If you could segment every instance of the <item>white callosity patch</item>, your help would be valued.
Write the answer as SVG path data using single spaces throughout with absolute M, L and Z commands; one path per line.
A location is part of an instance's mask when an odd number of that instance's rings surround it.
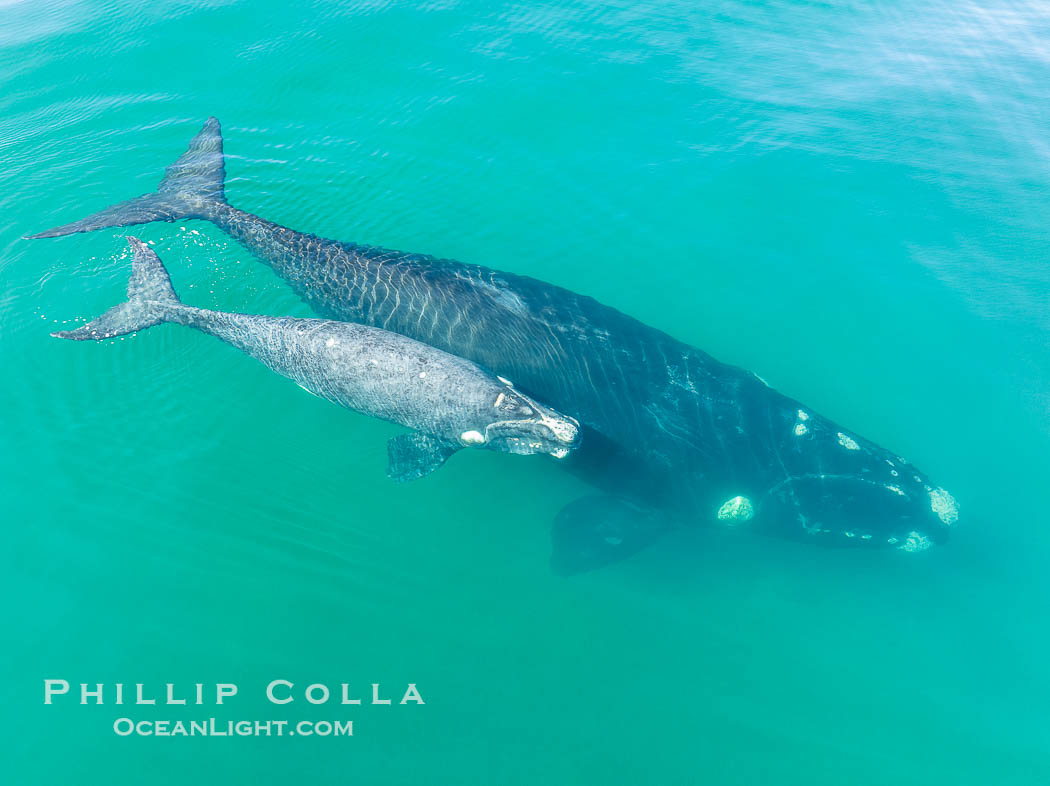
M 933 544 L 929 537 L 922 533 L 915 531 L 910 531 L 903 544 L 898 547 L 900 550 L 911 553 L 924 551 L 930 548 Z
M 485 437 L 479 432 L 475 430 L 470 430 L 463 432 L 460 436 L 460 441 L 466 445 L 472 445 L 483 444 L 485 441 Z
M 905 496 L 904 492 L 899 486 L 895 485 L 887 485 L 886 489 L 896 494 L 901 496 Z
M 839 431 L 837 434 L 839 446 L 840 445 L 847 450 L 859 450 L 860 446 L 856 441 L 847 435 Z
M 721 505 L 717 513 L 717 518 L 721 521 L 733 523 L 750 520 L 754 515 L 754 507 L 751 501 L 747 497 L 741 496 L 737 496 L 728 500 Z
M 540 411 L 541 422 L 551 430 L 559 441 L 566 443 L 572 443 L 577 439 L 579 432 L 578 426 L 567 419 L 563 419 L 551 417 Z
M 805 422 L 805 421 L 809 420 L 809 414 L 802 410 L 798 410 L 797 415 L 797 421 L 793 429 L 795 436 L 803 436 L 808 433 L 809 429 Z
M 936 514 L 945 525 L 950 526 L 957 522 L 958 518 L 958 507 L 956 502 L 952 495 L 942 488 L 938 488 L 928 489 L 929 498 L 932 511 Z

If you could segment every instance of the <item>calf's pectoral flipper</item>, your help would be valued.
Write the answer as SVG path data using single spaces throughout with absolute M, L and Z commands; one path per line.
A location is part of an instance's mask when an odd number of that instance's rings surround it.
M 450 456 L 462 447 L 458 443 L 415 432 L 394 437 L 388 441 L 388 477 L 398 482 L 410 481 L 424 476 L 439 468 Z
M 666 519 L 656 511 L 626 498 L 606 495 L 583 497 L 568 504 L 557 515 L 553 524 L 551 565 L 556 574 L 566 576 L 597 569 L 631 556 L 654 542 L 670 528 Z

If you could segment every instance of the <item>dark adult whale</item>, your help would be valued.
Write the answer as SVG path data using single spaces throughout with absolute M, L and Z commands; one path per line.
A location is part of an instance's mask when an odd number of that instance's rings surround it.
M 515 380 L 523 391 L 578 419 L 584 427 L 583 447 L 565 463 L 611 496 L 585 498 L 569 504 L 556 519 L 554 567 L 565 573 L 596 567 L 630 554 L 654 540 L 669 523 L 719 522 L 814 543 L 921 551 L 944 540 L 959 516 L 954 499 L 902 458 L 850 432 L 768 386 L 751 373 L 726 364 L 593 299 L 535 279 L 438 258 L 325 239 L 291 230 L 232 207 L 225 199 L 222 141 L 218 120 L 211 118 L 165 175 L 157 191 L 111 207 L 82 220 L 34 235 L 47 237 L 160 220 L 200 219 L 212 222 L 270 265 L 319 315 L 383 327 L 469 359 Z
M 389 476 L 400 481 L 418 478 L 440 467 L 448 457 L 465 446 L 519 454 L 550 453 L 562 459 L 578 442 L 578 423 L 524 396 L 507 382 L 471 362 L 396 333 L 352 323 L 318 319 L 282 318 L 211 311 L 186 305 L 177 298 L 166 269 L 149 246 L 130 236 L 134 267 L 127 290 L 128 300 L 75 330 L 52 333 L 57 338 L 100 341 L 168 322 L 192 327 L 232 345 L 313 394 L 350 409 L 406 426 L 414 431 L 389 440 Z

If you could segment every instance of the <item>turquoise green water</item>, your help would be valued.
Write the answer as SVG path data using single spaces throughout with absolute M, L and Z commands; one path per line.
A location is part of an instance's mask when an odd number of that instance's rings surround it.
M 1050 633 L 1047 629 L 1050 483 L 1050 253 L 1050 12 L 1038 2 L 743 3 L 424 3 L 0 3 L 0 498 L 8 540 L 3 552 L 5 783 L 892 784 L 1040 784 L 1050 779 Z M 384 479 L 385 441 L 399 430 L 318 400 L 210 338 L 171 325 L 98 346 L 51 340 L 47 332 L 119 301 L 130 265 L 119 229 L 49 241 L 20 238 L 152 188 L 209 113 L 223 120 L 231 203 L 299 230 L 488 264 L 582 291 L 762 376 L 775 387 L 914 461 L 960 500 L 963 525 L 948 546 L 917 555 L 826 551 L 713 529 L 678 533 L 626 562 L 565 581 L 547 570 L 550 519 L 587 488 L 547 460 L 462 454 L 425 482 L 397 487 Z M 308 316 L 288 286 L 207 223 L 136 227 L 160 252 L 185 300 L 195 305 Z M 43 705 L 44 678 L 93 683 L 238 683 L 239 696 L 220 707 Z M 353 719 L 353 738 L 164 738 L 115 735 L 114 719 Z M 394 694 L 393 706 L 308 705 L 301 690 L 314 681 Z M 269 705 L 263 689 L 274 678 L 296 683 L 294 704 Z M 396 705 L 408 681 L 418 684 L 426 705 Z

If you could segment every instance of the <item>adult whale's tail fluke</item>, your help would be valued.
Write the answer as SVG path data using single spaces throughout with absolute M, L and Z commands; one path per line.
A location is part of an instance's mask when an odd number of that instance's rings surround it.
M 102 340 L 143 330 L 166 321 L 165 309 L 180 302 L 173 288 L 167 271 L 154 251 L 137 238 L 128 237 L 129 244 L 133 251 L 132 273 L 127 290 L 128 300 L 110 309 L 94 320 L 72 331 L 53 332 L 52 337 L 76 340 Z
M 50 229 L 28 237 L 33 238 L 54 237 L 106 228 L 153 222 L 206 217 L 212 204 L 225 202 L 224 187 L 225 172 L 220 123 L 211 116 L 190 143 L 186 152 L 167 169 L 157 191 L 112 206 L 78 221 Z

